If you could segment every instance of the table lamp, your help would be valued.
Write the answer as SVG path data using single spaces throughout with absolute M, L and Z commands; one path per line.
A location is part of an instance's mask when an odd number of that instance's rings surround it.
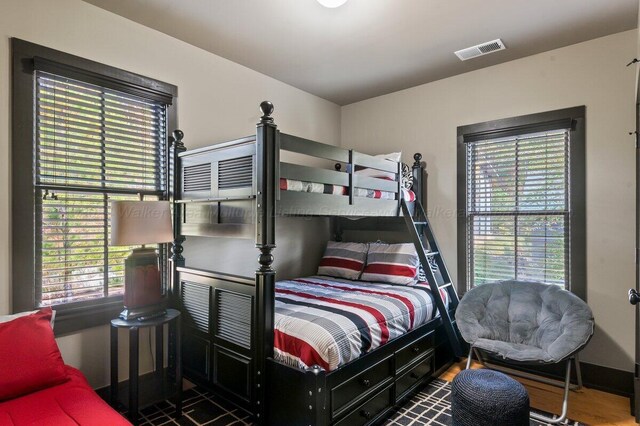
M 142 247 L 135 248 L 125 260 L 124 309 L 119 317 L 126 320 L 137 319 L 146 319 L 165 314 L 158 253 L 155 248 L 146 248 L 145 244 L 167 243 L 173 240 L 170 203 L 166 201 L 111 201 L 111 233 L 110 246 L 119 246 L 142 245 Z

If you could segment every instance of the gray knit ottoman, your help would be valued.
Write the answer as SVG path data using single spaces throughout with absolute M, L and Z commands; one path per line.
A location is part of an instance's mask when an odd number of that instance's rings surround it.
M 527 391 L 520 383 L 502 373 L 487 369 L 469 370 L 460 371 L 453 380 L 451 398 L 452 426 L 529 426 L 529 399 Z

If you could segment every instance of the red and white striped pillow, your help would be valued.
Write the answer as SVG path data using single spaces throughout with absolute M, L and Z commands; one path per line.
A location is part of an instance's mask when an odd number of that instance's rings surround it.
M 392 244 L 376 243 L 370 243 L 367 258 L 367 263 L 362 274 L 361 280 L 365 281 L 384 282 L 405 285 L 411 285 L 416 283 L 418 274 L 419 260 L 417 253 L 413 244 L 409 243 Z
M 318 268 L 318 275 L 323 275 L 354 280 L 358 279 L 364 267 L 367 254 L 367 245 L 360 243 L 349 243 L 329 241 L 323 257 Z

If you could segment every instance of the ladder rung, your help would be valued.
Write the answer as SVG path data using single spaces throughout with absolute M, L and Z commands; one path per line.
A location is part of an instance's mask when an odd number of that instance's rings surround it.
M 437 287 L 440 289 L 446 288 L 452 286 L 452 283 L 449 283 L 445 284 L 441 286 Z
M 421 222 L 423 221 L 415 222 L 416 221 L 412 222 L 415 224 L 413 225 L 427 225 L 427 222 Z
M 434 256 L 439 254 L 439 252 L 435 251 L 437 252 L 425 252 L 425 255 L 430 256 Z

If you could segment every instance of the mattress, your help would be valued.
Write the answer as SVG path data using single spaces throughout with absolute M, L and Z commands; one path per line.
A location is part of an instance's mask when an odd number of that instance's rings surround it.
M 310 182 L 280 178 L 280 190 L 326 194 L 341 195 L 349 195 L 349 186 L 343 186 Z M 354 196 L 359 197 L 380 199 L 391 200 L 395 200 L 395 193 L 393 192 L 360 188 L 354 188 Z M 415 192 L 402 188 L 403 199 L 408 202 L 415 202 Z
M 303 368 L 319 365 L 327 371 L 333 370 L 377 348 L 434 318 L 436 310 L 435 303 L 426 283 L 408 286 L 348 280 L 326 277 L 315 276 L 306 278 L 276 282 L 274 355 L 276 360 L 291 366 Z

